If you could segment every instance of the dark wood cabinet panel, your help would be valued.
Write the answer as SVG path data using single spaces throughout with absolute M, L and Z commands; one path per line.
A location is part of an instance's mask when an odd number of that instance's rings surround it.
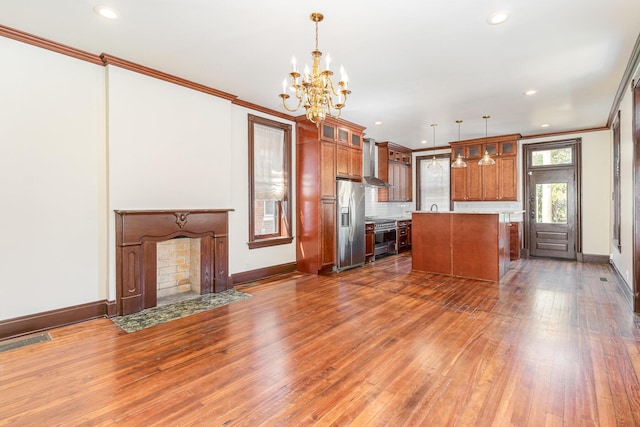
M 451 158 L 454 162 L 459 154 L 463 155 L 467 164 L 467 168 L 452 169 L 451 180 L 451 201 L 517 201 L 517 142 L 522 137 L 518 134 L 494 137 L 455 142 L 451 143 L 452 149 Z M 496 165 L 479 166 L 477 161 L 486 151 L 495 161 Z
M 397 222 L 397 245 L 398 251 L 408 250 L 411 246 L 411 220 L 401 220 Z
M 510 246 L 509 244 L 510 252 L 510 260 L 516 260 L 520 259 L 520 251 L 521 243 L 519 222 L 511 222 L 509 231 L 510 235 Z
M 380 142 L 376 144 L 378 148 L 378 178 L 389 183 L 391 187 L 378 189 L 378 202 L 412 201 L 412 155 L 410 149 L 388 142 Z
M 369 261 L 373 260 L 375 247 L 375 228 L 373 223 L 366 223 L 365 226 L 365 262 L 369 262 Z
M 316 274 L 331 270 L 335 263 L 336 251 L 336 177 L 361 180 L 362 156 L 362 146 L 352 147 L 353 135 L 357 135 L 361 138 L 365 128 L 340 119 L 327 119 L 318 127 L 302 116 L 297 118 L 296 165 L 297 176 L 296 247 L 297 269 L 302 272 Z

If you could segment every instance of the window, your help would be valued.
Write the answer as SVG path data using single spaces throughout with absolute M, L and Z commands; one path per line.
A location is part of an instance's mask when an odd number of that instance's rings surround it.
M 291 227 L 291 150 L 292 129 L 290 125 L 255 116 L 248 115 L 249 131 L 249 240 L 248 244 L 251 249 L 282 244 L 292 243 Z
M 436 163 L 440 165 L 440 168 L 433 169 L 428 167 L 432 162 L 433 156 L 425 156 L 417 157 L 417 168 L 416 175 L 417 189 L 416 187 L 417 202 L 416 209 L 423 211 L 450 211 L 450 154 L 443 154 L 441 155 L 436 155 Z
M 556 148 L 547 150 L 533 151 L 532 156 L 531 166 L 541 166 L 564 165 L 568 165 L 573 163 L 572 154 L 572 147 L 567 147 L 565 148 Z
M 613 217 L 613 227 L 612 234 L 613 242 L 619 251 L 621 251 L 621 197 L 620 174 L 620 111 L 618 111 L 612 124 L 613 136 Z

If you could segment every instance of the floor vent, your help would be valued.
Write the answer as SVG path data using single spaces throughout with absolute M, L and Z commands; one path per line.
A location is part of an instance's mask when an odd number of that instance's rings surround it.
M 608 282 L 608 279 L 604 277 L 600 277 L 600 281 L 603 282 Z
M 51 336 L 47 333 L 40 334 L 31 336 L 18 339 L 5 343 L 0 343 L 0 353 L 2 353 L 24 347 L 44 342 L 51 341 Z

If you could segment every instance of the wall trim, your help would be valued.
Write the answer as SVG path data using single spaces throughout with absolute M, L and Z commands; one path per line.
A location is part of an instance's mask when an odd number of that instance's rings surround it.
M 297 271 L 296 262 L 289 263 L 266 267 L 249 271 L 232 274 L 231 279 L 233 286 L 250 282 L 265 279 L 273 276 L 290 273 Z
M 612 271 L 617 283 L 620 290 L 625 300 L 629 305 L 630 308 L 633 312 L 633 292 L 632 290 L 614 263 L 610 261 L 609 263 Z
M 602 127 L 591 128 L 585 129 L 580 129 L 568 131 L 550 133 L 542 134 L 536 134 L 524 136 L 521 137 L 522 140 L 543 138 L 567 135 L 571 135 L 579 133 L 587 133 L 591 132 L 606 131 L 610 129 L 607 125 Z
M 633 79 L 636 68 L 640 62 L 640 35 L 639 35 L 632 50 L 632 52 L 627 63 L 627 65 L 613 101 L 611 109 L 608 116 L 607 127 L 611 127 L 626 91 Z M 633 86 L 629 88 L 633 91 Z
M 241 100 L 235 95 L 219 90 L 163 72 L 119 58 L 105 53 L 97 54 L 90 53 L 12 28 L 0 25 L 0 36 L 8 38 L 51 51 L 102 66 L 112 65 L 191 89 L 197 91 L 228 100 L 235 104 L 260 112 L 278 117 L 290 121 L 295 121 L 295 117 L 291 115 L 254 104 L 247 101 Z
M 115 314 L 115 301 L 102 300 L 84 304 L 72 306 L 0 321 L 0 339 L 12 338 L 85 321 L 99 318 L 110 317 Z
M 578 261 L 585 263 L 591 263 L 608 264 L 610 261 L 610 257 L 607 255 L 584 254 L 580 254 L 581 258 L 583 258 Z
M 100 57 L 100 56 L 45 39 L 25 32 L 0 25 L 0 35 L 5 37 L 58 53 L 69 56 L 98 65 L 104 65 Z

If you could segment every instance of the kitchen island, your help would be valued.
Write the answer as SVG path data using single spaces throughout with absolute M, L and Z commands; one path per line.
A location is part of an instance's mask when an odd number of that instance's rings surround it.
M 412 269 L 453 276 L 493 281 L 499 281 L 509 269 L 509 235 L 510 213 L 429 212 L 413 212 L 412 217 Z

